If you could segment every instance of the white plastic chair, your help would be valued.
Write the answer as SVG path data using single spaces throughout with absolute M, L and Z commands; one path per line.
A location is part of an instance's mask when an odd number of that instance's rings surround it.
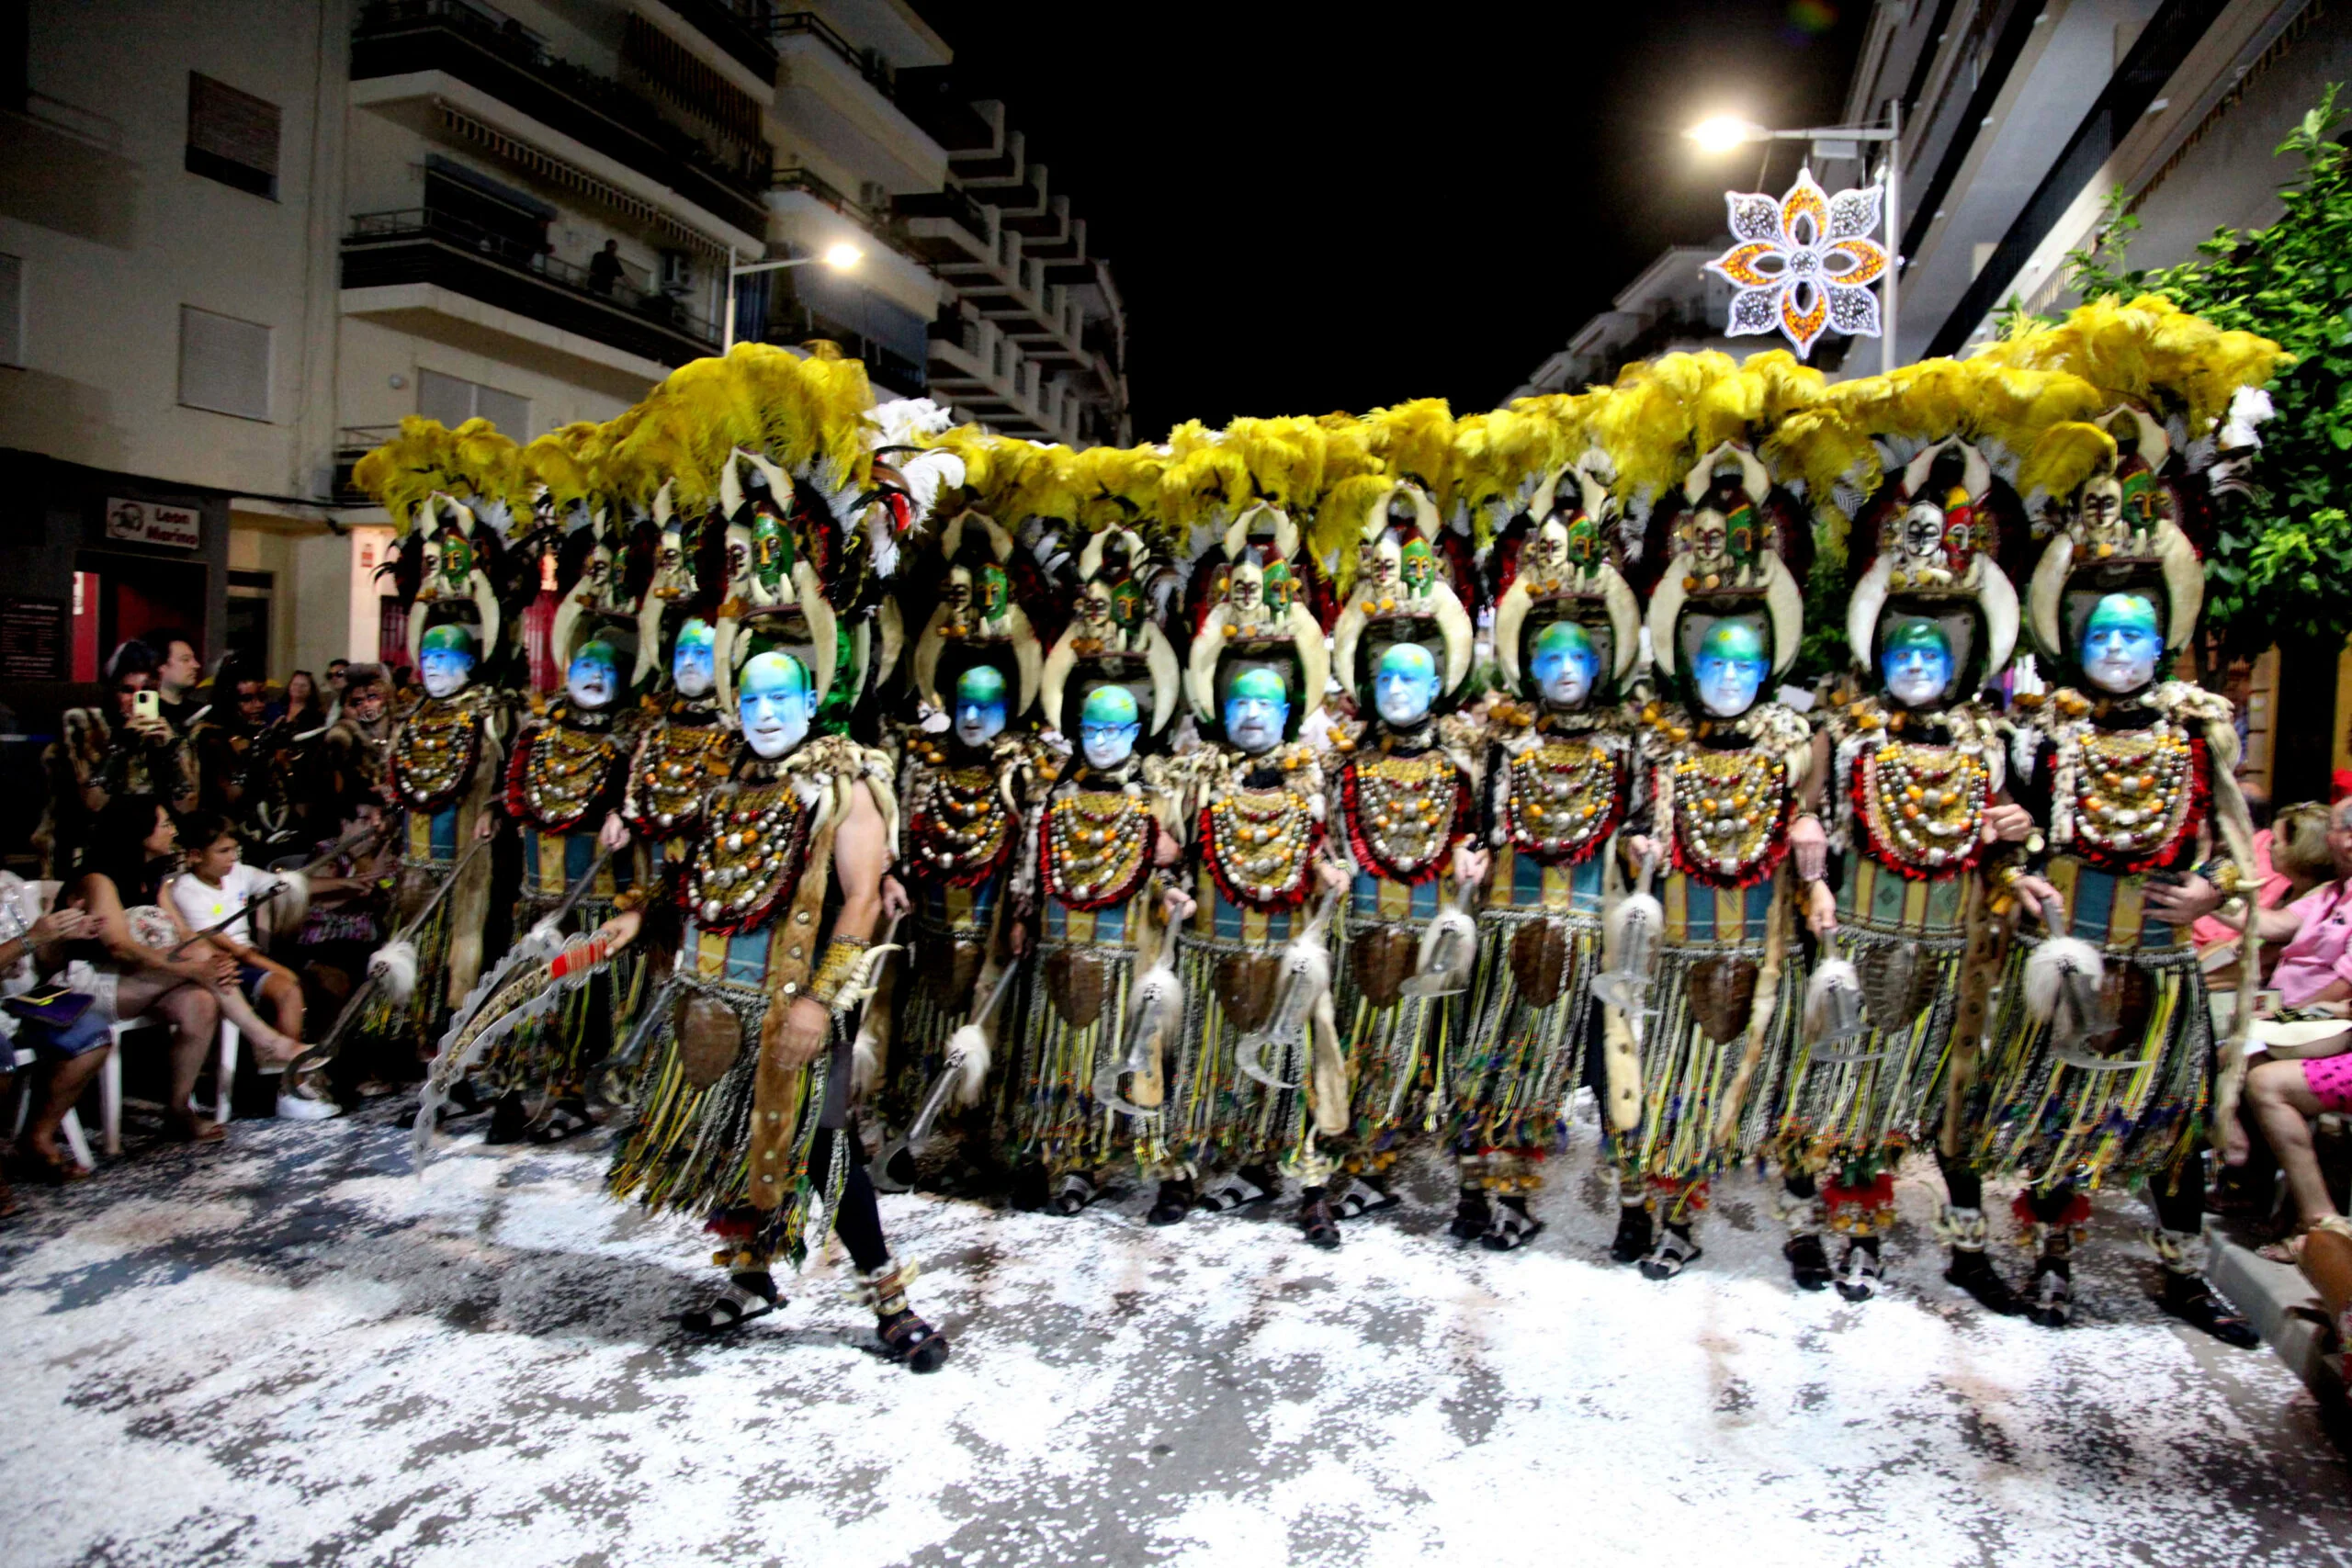
M 11 1137 L 20 1137 L 28 1120 L 33 1089 L 32 1076 L 26 1070 L 38 1063 L 38 1054 L 29 1048 L 18 1047 L 12 1050 L 17 1090 Z M 69 1108 L 62 1118 L 61 1129 L 70 1150 L 77 1161 L 86 1168 L 96 1166 L 77 1111 Z
M 101 1070 L 100 1083 L 103 1148 L 108 1156 L 119 1155 L 121 1113 L 124 1102 L 121 1086 L 121 1049 L 126 1034 L 135 1030 L 161 1029 L 168 1035 L 171 1027 L 167 1019 L 156 1015 L 143 1015 L 110 1025 L 113 1048 Z M 218 1050 L 215 1120 L 224 1124 L 232 1120 L 232 1101 L 241 1047 L 241 1034 L 236 1025 L 224 1019 L 220 1021 Z

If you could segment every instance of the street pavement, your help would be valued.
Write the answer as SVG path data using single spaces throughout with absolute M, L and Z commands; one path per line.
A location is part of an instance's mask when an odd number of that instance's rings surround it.
M 786 1309 L 720 1344 L 694 1340 L 673 1320 L 716 1274 L 695 1226 L 612 1205 L 600 1192 L 605 1142 L 492 1151 L 461 1133 L 420 1178 L 384 1108 L 345 1122 L 236 1124 L 225 1146 L 134 1150 L 77 1190 L 28 1193 L 27 1213 L 0 1230 L 0 1562 L 43 1564 L 1122 1564 L 1658 1563 L 1980 1565 L 2352 1563 L 2352 1475 L 2312 1395 L 2274 1355 L 2219 1348 L 2156 1313 L 2135 1201 L 2104 1195 L 2068 1331 L 1989 1318 L 1940 1281 L 1932 1179 L 1903 1180 L 1886 1295 L 1860 1307 L 1790 1286 L 1764 1189 L 1748 1176 L 1723 1182 L 1692 1271 L 1661 1286 L 1605 1260 L 1614 1199 L 1592 1164 L 1589 1124 L 1537 1206 L 1550 1226 L 1524 1253 L 1496 1256 L 1445 1237 L 1452 1187 L 1434 1163 L 1410 1172 L 1405 1208 L 1351 1224 L 1336 1255 L 1300 1247 L 1283 1212 L 1147 1228 L 1137 1190 L 1067 1220 L 913 1194 L 882 1201 L 894 1244 L 924 1265 L 914 1301 L 956 1343 L 947 1369 L 919 1379 L 876 1357 L 841 1257 L 812 1258 Z

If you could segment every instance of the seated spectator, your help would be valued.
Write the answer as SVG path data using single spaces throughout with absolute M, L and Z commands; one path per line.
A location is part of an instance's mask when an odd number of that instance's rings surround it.
M 90 1011 L 110 1023 L 157 1011 L 169 1021 L 174 1032 L 165 1113 L 167 1134 L 181 1142 L 213 1142 L 225 1135 L 225 1129 L 194 1112 L 189 1099 L 214 1042 L 219 1019 L 225 1014 L 253 1044 L 257 1061 L 284 1064 L 303 1047 L 258 1018 L 238 989 L 237 960 L 224 952 L 198 946 L 182 951 L 180 928 L 155 901 L 172 866 L 178 840 L 170 814 L 152 796 L 122 796 L 110 802 L 99 823 L 89 871 L 61 892 L 61 907 L 85 910 L 91 919 L 87 937 L 42 953 L 42 972 L 95 998 Z
M 2169 918 L 2213 912 L 2234 930 L 2251 919 L 2263 941 L 2285 942 L 2271 978 L 2288 1021 L 2342 1020 L 2352 1014 L 2352 800 L 2330 807 L 2327 834 L 2332 877 L 2284 908 L 2253 909 L 2234 901 L 2223 911 L 2220 892 L 2201 877 L 2192 877 L 2177 887 L 2152 890 L 2148 904 Z M 2290 1045 L 2284 1032 L 2271 1031 L 2273 1056 L 2292 1048 L 2298 1058 L 2264 1060 L 2249 1072 L 2245 1091 L 2248 1111 L 2258 1122 L 2284 1172 L 2304 1229 L 2342 1224 L 2315 1156 L 2308 1121 L 2325 1111 L 2352 1111 L 2352 1022 L 2339 1029 L 2297 1030 Z M 2248 1154 L 2245 1130 L 2235 1125 L 2225 1131 L 2225 1159 L 2242 1165 Z
M 51 1022 L 57 1015 L 45 1009 L 20 1016 L 17 1008 L 0 1007 L 0 1092 L 12 1092 L 16 1047 L 27 1046 L 40 1055 L 36 1068 L 46 1072 L 46 1082 L 17 1141 L 16 1157 L 40 1179 L 55 1184 L 81 1179 L 91 1173 L 58 1144 L 63 1120 L 106 1060 L 112 1041 L 103 1021 Z M 34 953 L 39 948 L 82 939 L 88 934 L 88 916 L 78 910 L 46 910 L 47 889 L 0 871 L 0 989 L 10 1000 L 44 994 L 37 983 Z M 0 1179 L 0 1217 L 15 1212 L 17 1206 L 5 1179 Z

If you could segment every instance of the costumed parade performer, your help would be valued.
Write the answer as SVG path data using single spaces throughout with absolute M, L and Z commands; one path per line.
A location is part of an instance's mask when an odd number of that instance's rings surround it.
M 1976 446 L 1950 435 L 1917 450 L 1867 512 L 1845 630 L 1860 686 L 1835 693 L 1822 727 L 1828 761 L 1815 786 L 1833 852 L 1825 879 L 1806 885 L 1806 919 L 1821 947 L 1808 988 L 1801 1034 L 1781 1089 L 1776 1138 L 1790 1266 L 1799 1286 L 1816 1291 L 1832 1282 L 1848 1301 L 1868 1300 L 1882 1279 L 1881 1240 L 1894 1222 L 1894 1172 L 1904 1153 L 1935 1137 L 1973 1076 L 2003 976 L 2007 899 L 1990 873 L 2007 866 L 2033 827 L 2029 813 L 2006 799 L 2005 725 L 1981 692 L 2008 664 L 2018 626 L 2017 593 L 1996 559 L 2001 540 L 2025 526 L 2018 500 Z M 1980 1189 L 1958 1156 L 1956 1126 L 1942 1155 L 1951 1194 L 1941 1224 L 1953 1249 L 1948 1279 L 1998 1313 L 2018 1310 L 2014 1295 L 1986 1258 Z M 1844 1239 L 1834 1270 L 1820 1234 L 1825 1227 Z
M 1348 752 L 1336 770 L 1329 812 L 1351 875 L 1335 1016 L 1345 1055 L 1351 1106 L 1349 1131 L 1334 1148 L 1348 1180 L 1333 1207 L 1344 1220 L 1396 1206 L 1385 1175 L 1410 1139 L 1434 1131 L 1449 1095 L 1476 940 L 1466 903 L 1487 871 L 1487 852 L 1470 841 L 1477 831 L 1474 762 L 1457 739 L 1440 735 L 1441 714 L 1461 694 L 1472 669 L 1473 625 L 1438 553 L 1442 524 L 1432 497 L 1419 483 L 1398 479 L 1374 499 L 1362 524 L 1358 569 L 1334 630 L 1333 671 L 1363 716 L 1360 728 L 1333 741 Z M 1309 1226 L 1308 1238 L 1328 1246 L 1338 1240 Z
M 1173 717 L 1181 693 L 1178 657 L 1154 616 L 1154 581 L 1160 564 L 1140 532 L 1116 525 L 1091 536 L 1080 553 L 1075 613 L 1045 663 L 1040 695 L 1047 730 L 1075 737 L 1075 751 L 1061 767 L 1038 770 L 1023 829 L 1023 855 L 1012 886 L 1031 976 L 1005 1090 L 1006 1139 L 1016 1165 L 1015 1201 L 1071 1215 L 1096 1199 L 1108 1168 L 1131 1154 L 1148 1169 L 1162 1158 L 1159 1113 L 1164 1082 L 1161 1048 L 1181 1022 L 1170 927 L 1193 913 L 1191 897 L 1165 873 L 1181 860 L 1176 803 L 1163 758 L 1144 750 Z
M 1612 1255 L 1655 1279 L 1672 1279 L 1702 1253 L 1694 1235 L 1714 1174 L 1751 1158 L 1762 1145 L 1796 1012 L 1788 971 L 1795 913 L 1787 859 L 1792 840 L 1821 854 L 1821 826 L 1797 812 L 1813 752 L 1805 718 L 1766 694 L 1796 658 L 1803 626 L 1802 594 L 1781 552 L 1804 533 L 1797 511 L 1748 447 L 1729 440 L 1708 449 L 1651 520 L 1654 554 L 1668 554 L 1645 615 L 1661 696 L 1645 707 L 1636 810 L 1624 840 L 1641 892 L 1611 911 L 1611 969 L 1632 977 L 1631 1006 L 1615 1010 L 1636 1042 L 1642 1109 L 1635 1127 L 1613 1134 L 1622 1213 Z
M 882 1119 L 906 1153 L 877 1172 L 889 1186 L 910 1186 L 943 1116 L 956 1134 L 924 1162 L 935 1171 L 955 1156 L 967 1162 L 988 1158 L 992 1133 L 988 1092 L 1011 1008 L 1005 1004 L 1013 969 L 1005 893 L 1021 853 L 1022 823 L 1039 754 L 1027 719 L 1037 701 L 1044 653 L 1010 576 L 1016 542 L 991 517 L 969 508 L 950 519 L 937 536 L 942 573 L 936 606 L 914 646 L 912 672 L 917 694 L 946 728 L 908 734 L 901 785 L 904 841 L 895 877 L 910 907 L 909 937 L 894 984 L 894 1022 L 881 1097 Z
M 1632 786 L 1634 714 L 1626 700 L 1639 653 L 1640 607 L 1619 569 L 1613 511 L 1601 482 L 1582 465 L 1546 474 L 1531 501 L 1525 525 L 1502 539 L 1493 638 L 1506 696 L 1489 712 L 1483 818 L 1494 865 L 1478 918 L 1478 958 L 1468 1030 L 1455 1066 L 1451 1139 L 1462 1184 L 1452 1235 L 1501 1252 L 1519 1248 L 1543 1228 L 1526 1206 L 1542 1181 L 1536 1167 L 1567 1142 L 1569 1101 L 1585 1078 L 1589 1046 L 1600 1021 L 1591 988 L 1601 966 L 1603 907 L 1618 883 L 1614 847 Z M 1620 1081 L 1603 1100 L 1603 1116 L 1627 1114 L 1636 1103 L 1633 1085 Z
M 1317 752 L 1298 736 L 1320 705 L 1329 671 L 1325 631 L 1312 606 L 1315 579 L 1291 517 L 1263 503 L 1239 515 L 1193 572 L 1196 619 L 1186 676 L 1192 712 L 1205 744 L 1175 761 L 1191 834 L 1194 916 L 1176 931 L 1176 966 L 1187 1012 L 1167 1058 L 1161 1134 L 1167 1160 L 1148 1221 L 1176 1224 L 1194 1206 L 1224 1213 L 1273 1200 L 1284 1175 L 1302 1184 L 1301 1223 L 1315 1237 L 1337 1240 L 1327 1195 L 1330 1167 L 1316 1140 L 1347 1131 L 1347 1088 L 1329 994 L 1331 959 L 1326 938 L 1343 880 L 1323 852 L 1326 801 Z
M 2233 772 L 2239 750 L 2229 701 L 2166 674 L 2194 634 L 2203 601 L 2203 570 L 2179 522 L 2183 501 L 2166 433 L 2143 407 L 2124 404 L 2098 421 L 2054 425 L 2028 465 L 2064 502 L 2062 523 L 2033 573 L 2026 617 L 2040 655 L 2062 684 L 2018 705 L 2013 790 L 2043 824 L 2049 857 L 2039 879 L 2020 886 L 2050 925 L 2029 958 L 2023 987 L 2005 1012 L 1981 1089 L 1987 1099 L 1977 1151 L 1984 1171 L 2026 1180 L 2016 1208 L 2038 1251 L 2027 1296 L 2035 1321 L 2060 1327 L 2072 1316 L 2072 1254 L 2089 1215 L 2087 1192 L 2111 1179 L 2144 1180 L 2158 1224 L 2149 1236 L 2165 1268 L 2161 1306 L 2226 1342 L 2251 1348 L 2256 1336 L 2201 1277 L 2205 1137 L 2233 1129 L 2250 1009 L 2243 1009 L 2217 1063 L 2205 979 L 2186 928 L 2201 894 L 2251 885 L 2252 828 Z M 2241 951 L 2241 975 L 2258 973 L 2250 939 Z M 2090 471 L 2070 487 L 2059 477 L 2067 466 Z

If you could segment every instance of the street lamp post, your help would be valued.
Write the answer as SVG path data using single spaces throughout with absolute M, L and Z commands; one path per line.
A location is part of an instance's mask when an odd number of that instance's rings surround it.
M 829 246 L 821 254 L 738 265 L 731 245 L 729 254 L 722 352 L 730 351 L 734 344 L 739 278 L 745 276 L 791 268 L 820 262 L 837 271 L 850 271 L 862 258 L 863 253 L 856 247 L 844 242 Z
M 1882 372 L 1893 370 L 1897 361 L 1900 223 L 1901 106 L 1898 100 L 1888 105 L 1888 123 L 1883 127 L 1821 128 L 1774 130 L 1730 117 L 1717 117 L 1694 127 L 1685 134 L 1708 152 L 1723 152 L 1745 144 L 1774 141 L 1792 141 L 1816 143 L 1883 143 L 1885 151 L 1882 180 L 1888 259 L 1881 304 L 1882 332 Z

